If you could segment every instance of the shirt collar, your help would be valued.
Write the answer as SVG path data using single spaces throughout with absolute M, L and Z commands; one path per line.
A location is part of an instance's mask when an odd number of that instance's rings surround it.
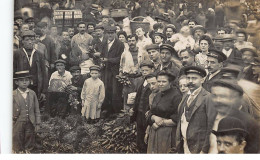
M 26 91 L 22 91 L 18 88 L 17 87 L 18 91 L 22 94 L 27 93 L 29 93 L 29 89 L 27 87 Z
M 109 41 L 108 39 L 108 44 L 113 44 L 115 40 L 115 38 L 113 41 Z
M 132 52 L 137 52 L 138 51 L 138 47 L 134 47 L 136 48 L 134 49 L 129 48 L 129 51 Z
M 41 42 L 42 41 L 46 38 L 46 34 L 41 37 L 40 38 Z
M 214 76 L 218 74 L 221 70 L 217 70 L 217 71 L 209 75 L 209 79 L 213 78 Z
M 190 95 L 195 96 L 199 94 L 202 88 L 202 86 L 201 86 L 194 91 L 193 92 L 192 94 L 190 90 L 189 90 L 187 94 Z

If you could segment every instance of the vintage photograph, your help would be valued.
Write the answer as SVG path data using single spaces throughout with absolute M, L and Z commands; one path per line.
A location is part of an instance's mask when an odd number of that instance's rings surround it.
M 50 153 L 54 154 L 65 153 L 102 154 L 106 153 L 133 154 L 152 154 L 156 153 L 181 154 L 239 154 L 260 153 L 260 0 L 14 0 L 13 39 L 13 81 L 12 104 L 13 108 L 12 119 L 12 153 L 17 154 Z

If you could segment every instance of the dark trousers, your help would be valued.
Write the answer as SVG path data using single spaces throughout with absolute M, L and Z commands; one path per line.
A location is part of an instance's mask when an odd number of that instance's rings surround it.
M 147 144 L 144 143 L 145 132 L 147 127 L 147 125 L 145 121 L 145 116 L 142 112 L 138 112 L 137 114 L 136 121 L 137 127 L 136 125 L 137 131 L 137 135 L 136 140 L 137 146 L 139 150 L 140 153 L 147 153 Z
M 33 125 L 29 119 L 27 120 L 29 121 L 18 121 L 14 123 L 13 130 L 13 150 L 16 152 L 28 150 L 32 150 L 34 148 L 35 140 L 35 133 L 34 131 L 35 129 Z

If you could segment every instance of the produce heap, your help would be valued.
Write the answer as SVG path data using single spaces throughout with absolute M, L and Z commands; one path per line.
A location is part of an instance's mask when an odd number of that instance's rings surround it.
M 51 118 L 44 116 L 40 131 L 37 135 L 36 140 L 37 142 L 36 147 L 31 153 L 139 153 L 135 142 L 136 136 L 135 125 L 130 124 L 130 118 L 128 113 L 120 113 L 112 116 L 108 119 L 102 119 L 95 124 L 88 124 L 84 118 L 79 115 L 70 115 L 64 119 L 58 118 L 60 117 Z

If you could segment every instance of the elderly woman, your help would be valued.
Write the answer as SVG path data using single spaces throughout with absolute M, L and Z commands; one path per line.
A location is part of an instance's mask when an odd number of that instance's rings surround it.
M 196 64 L 197 65 L 201 66 L 205 68 L 207 59 L 207 56 L 209 48 L 213 48 L 214 47 L 212 39 L 207 35 L 203 35 L 203 37 L 202 35 L 199 41 L 200 52 L 195 56 L 195 60 Z
M 173 74 L 169 72 L 163 70 L 163 71 L 159 72 L 157 76 L 157 81 L 159 89 L 159 93 L 154 97 L 152 104 L 151 109 L 148 114 L 147 119 L 148 123 L 151 127 L 149 133 L 147 153 L 168 153 L 171 149 L 175 150 L 175 142 L 176 126 L 178 119 L 177 113 L 178 107 L 182 97 L 180 91 L 175 87 L 171 83 L 175 78 Z

